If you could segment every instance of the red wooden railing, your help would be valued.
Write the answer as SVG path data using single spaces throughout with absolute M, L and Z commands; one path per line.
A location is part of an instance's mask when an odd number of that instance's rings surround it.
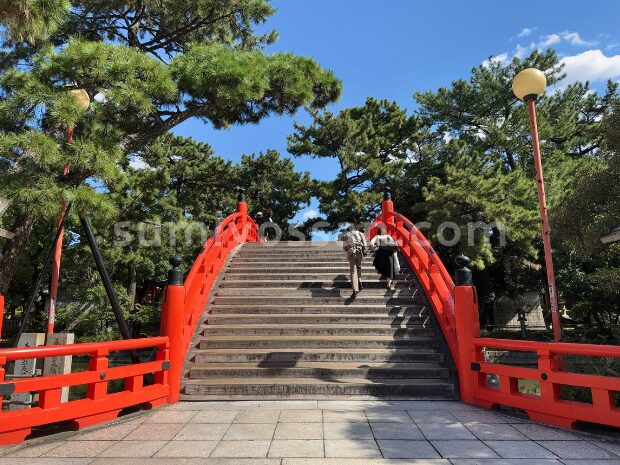
M 382 204 L 382 213 L 372 224 L 368 231 L 368 238 L 372 239 L 376 234 L 378 226 L 383 229 L 398 242 L 400 251 L 415 274 L 430 304 L 454 359 L 458 364 L 458 347 L 456 333 L 454 296 L 454 283 L 449 273 L 429 242 L 422 233 L 412 222 L 402 215 L 394 212 L 393 203 L 387 194 Z
M 477 302 L 474 286 L 456 286 L 457 322 L 459 345 L 462 356 L 459 369 L 462 401 L 487 407 L 506 406 L 524 410 L 532 420 L 564 427 L 572 427 L 578 421 L 596 423 L 620 427 L 620 410 L 616 405 L 616 393 L 620 392 L 620 378 L 609 376 L 575 373 L 566 370 L 570 365 L 563 360 L 565 356 L 620 358 L 620 347 L 607 345 L 552 343 L 485 338 L 480 337 Z M 528 368 L 485 361 L 483 348 L 534 352 L 537 356 L 537 368 Z M 562 399 L 562 386 L 580 387 L 590 391 L 592 403 Z M 519 391 L 519 380 L 536 381 L 540 387 L 539 394 L 524 393 Z M 488 384 L 488 375 L 494 375 L 499 381 L 499 387 Z
M 0 388 L 5 396 L 14 393 L 29 393 L 38 394 L 38 402 L 31 408 L 0 412 L 0 445 L 22 442 L 33 427 L 72 419 L 75 429 L 116 418 L 121 409 L 145 403 L 148 408 L 164 404 L 169 393 L 168 377 L 169 359 L 167 336 L 150 338 L 91 343 L 7 349 L 0 350 Z M 56 357 L 71 356 L 90 355 L 88 370 L 74 373 L 5 380 L 5 364 L 10 361 Z M 135 350 L 153 348 L 157 349 L 156 360 L 115 367 L 108 367 L 108 355 L 114 352 Z M 87 385 L 86 398 L 61 402 L 62 387 Z M 123 378 L 124 386 L 121 392 L 108 394 L 108 382 Z M 143 382 L 144 374 L 154 374 L 154 383 L 146 387 Z
M 172 364 L 170 376 L 170 388 L 169 403 L 177 402 L 180 396 L 182 368 L 198 323 L 208 299 L 211 289 L 225 264 L 229 255 L 240 244 L 247 242 L 254 242 L 258 240 L 258 228 L 254 221 L 247 214 L 247 203 L 240 201 L 237 208 L 237 212 L 227 217 L 218 227 L 211 238 L 207 241 L 202 252 L 196 260 L 184 282 L 171 283 L 167 286 L 163 297 L 162 314 L 162 324 L 166 329 L 166 333 L 170 338 Z
M 183 362 L 210 292 L 229 255 L 240 243 L 258 241 L 258 227 L 247 214 L 247 203 L 239 201 L 236 212 L 222 221 L 196 260 L 184 282 L 179 268 L 172 270 L 170 276 L 180 277 L 177 282 L 170 282 L 164 291 L 160 337 L 104 342 L 8 349 L 0 350 L 0 397 L 29 392 L 38 395 L 38 400 L 31 408 L 9 411 L 0 411 L 0 446 L 22 442 L 33 427 L 70 420 L 76 429 L 93 424 L 114 419 L 123 408 L 142 404 L 147 408 L 178 401 Z M 78 355 L 90 355 L 88 371 L 64 374 L 5 380 L 5 366 L 8 361 Z M 111 352 L 140 350 L 148 348 L 157 348 L 156 360 L 109 368 L 108 356 Z M 86 398 L 62 402 L 62 388 L 86 384 Z M 108 382 L 119 379 L 125 380 L 122 392 L 108 394 Z M 154 374 L 154 383 L 144 386 L 144 374 Z M 0 295 L 0 314 L 3 309 L 4 298 Z
M 426 239 L 410 220 L 394 212 L 391 197 L 387 193 L 382 205 L 382 213 L 373 223 L 369 232 L 369 239 L 376 235 L 376 226 L 382 226 L 399 244 L 401 253 L 414 271 L 433 309 L 456 364 L 459 377 L 460 396 L 463 402 L 490 408 L 501 406 L 511 407 L 525 411 L 532 420 L 564 427 L 573 427 L 576 422 L 590 422 L 620 427 L 620 410 L 616 405 L 616 396 L 620 391 L 620 378 L 608 376 L 575 373 L 564 370 L 569 365 L 562 360 L 563 356 L 620 358 L 620 347 L 586 344 L 551 343 L 485 338 L 480 337 L 478 301 L 475 287 L 469 283 L 454 283 L 445 267 Z M 533 352 L 537 354 L 537 368 L 528 368 L 485 361 L 483 348 Z M 573 386 L 590 390 L 592 403 L 562 399 L 562 386 Z M 536 381 L 540 387 L 540 395 L 519 392 L 519 380 Z M 489 375 L 494 375 L 499 381 L 499 385 L 491 385 L 488 381 Z M 471 272 L 465 267 L 456 272 L 471 276 Z

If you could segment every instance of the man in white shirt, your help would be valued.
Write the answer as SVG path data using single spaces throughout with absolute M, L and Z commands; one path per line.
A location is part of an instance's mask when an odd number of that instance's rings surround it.
M 350 267 L 350 276 L 353 292 L 351 298 L 355 298 L 355 297 L 363 287 L 361 280 L 361 268 L 367 243 L 364 235 L 362 232 L 355 230 L 354 225 L 350 225 L 348 230 L 343 238 L 343 248 L 346 252 Z

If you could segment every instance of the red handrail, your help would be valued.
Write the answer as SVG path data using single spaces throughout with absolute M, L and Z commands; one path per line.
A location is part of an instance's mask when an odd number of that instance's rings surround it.
M 169 394 L 168 373 L 169 363 L 168 337 L 163 337 L 146 338 L 105 342 L 7 349 L 0 350 L 0 389 L 5 396 L 22 393 L 35 393 L 39 396 L 36 405 L 27 409 L 4 411 L 0 411 L 0 445 L 21 443 L 31 432 L 32 427 L 63 421 L 71 420 L 76 429 L 116 418 L 123 408 L 143 404 L 148 408 L 164 404 Z M 5 380 L 5 365 L 9 361 L 69 356 L 90 355 L 90 359 L 87 371 L 72 373 Z M 134 350 L 154 347 L 157 351 L 156 360 L 109 368 L 107 356 L 112 352 Z M 77 385 L 87 385 L 86 398 L 62 402 L 62 389 Z M 108 382 L 123 378 L 124 386 L 121 392 L 108 394 Z M 154 374 L 153 383 L 147 386 L 143 385 L 145 374 Z
M 165 290 L 162 308 L 161 337 L 93 343 L 6 349 L 0 351 L 0 396 L 18 393 L 34 392 L 38 394 L 38 402 L 34 407 L 18 410 L 0 412 L 0 445 L 22 442 L 34 427 L 61 421 L 71 420 L 76 428 L 114 419 L 123 408 L 143 404 L 149 408 L 178 400 L 183 362 L 210 292 L 229 255 L 240 243 L 258 241 L 258 227 L 247 214 L 247 203 L 239 201 L 236 212 L 225 218 L 205 244 L 182 285 L 168 285 Z M 89 369 L 83 372 L 5 380 L 5 366 L 8 361 L 68 356 L 90 355 Z M 156 360 L 109 368 L 107 356 L 113 352 L 152 348 L 157 349 Z M 86 384 L 87 388 L 86 398 L 62 402 L 61 396 L 63 388 Z M 108 394 L 108 381 L 124 379 L 123 392 Z M 154 382 L 145 387 L 143 379 L 145 374 L 154 374 Z M 4 299 L 0 297 L 0 311 L 3 307 Z
M 189 350 L 192 339 L 212 288 L 225 265 L 229 255 L 241 244 L 247 242 L 254 242 L 258 240 L 258 227 L 251 217 L 247 215 L 247 204 L 239 201 L 236 212 L 224 219 L 214 232 L 213 236 L 205 243 L 203 250 L 194 263 L 183 284 L 167 285 L 164 295 L 162 310 L 162 333 L 170 337 L 172 367 L 170 374 L 170 393 L 168 399 L 170 403 L 178 402 L 180 396 L 182 369 L 184 360 Z
M 565 343 L 552 343 L 484 338 L 477 337 L 470 342 L 474 359 L 475 375 L 468 378 L 473 387 L 472 392 L 473 402 L 489 407 L 503 405 L 521 409 L 527 412 L 530 419 L 565 427 L 572 427 L 578 421 L 590 422 L 620 427 L 620 410 L 616 405 L 615 395 L 620 391 L 620 378 L 610 376 L 576 373 L 565 371 L 566 363 L 562 361 L 561 355 L 592 357 L 605 357 L 620 358 L 620 346 Z M 483 348 L 536 352 L 537 366 L 533 368 L 519 367 L 484 361 Z M 591 393 L 592 403 L 562 399 L 561 394 L 561 386 L 572 386 L 589 389 Z M 527 380 L 536 381 L 540 387 L 538 395 L 523 393 L 519 391 L 519 380 Z M 499 387 L 491 387 L 486 380 L 488 375 L 495 375 L 499 382 Z
M 387 198 L 382 204 L 382 213 L 371 225 L 368 235 L 369 240 L 376 234 L 376 228 L 380 227 L 398 242 L 400 251 L 415 274 L 428 299 L 447 342 L 456 365 L 459 377 L 461 401 L 489 408 L 501 405 L 524 410 L 532 420 L 571 428 L 578 420 L 620 427 L 620 409 L 616 405 L 615 395 L 620 392 L 620 378 L 607 376 L 573 373 L 562 370 L 562 355 L 620 358 L 620 347 L 586 344 L 551 343 L 482 338 L 480 334 L 477 297 L 475 287 L 468 284 L 456 286 L 448 272 L 429 242 L 414 224 L 402 215 L 393 211 L 393 203 Z M 489 348 L 533 352 L 537 354 L 537 368 L 522 367 L 489 362 L 484 359 L 483 348 Z M 561 399 L 561 388 L 564 384 L 591 390 L 592 403 Z M 540 384 L 540 396 L 519 392 L 520 379 L 533 380 Z M 491 386 L 488 382 L 488 375 L 496 376 L 500 386 Z
M 380 227 L 398 242 L 400 251 L 413 271 L 432 308 L 447 343 L 452 356 L 458 367 L 459 354 L 456 330 L 454 295 L 454 283 L 449 273 L 427 239 L 417 227 L 408 219 L 402 215 L 393 211 L 393 205 L 391 200 L 385 200 L 382 204 L 382 213 L 371 225 L 368 232 L 368 238 L 372 239 L 376 234 L 376 227 Z

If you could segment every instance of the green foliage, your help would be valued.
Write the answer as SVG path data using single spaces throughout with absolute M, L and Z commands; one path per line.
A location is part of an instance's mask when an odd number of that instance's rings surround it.
M 369 220 L 376 212 L 376 206 L 386 185 L 393 185 L 402 173 L 419 128 L 418 118 L 408 116 L 396 103 L 369 98 L 364 106 L 345 109 L 336 115 L 328 111 L 313 113 L 314 120 L 311 126 L 295 125 L 296 132 L 289 137 L 289 151 L 297 156 L 306 155 L 319 158 L 334 158 L 339 162 L 340 170 L 333 181 L 318 183 L 317 196 L 321 203 L 321 210 L 333 229 L 353 216 L 359 221 Z
M 33 42 L 44 39 L 57 30 L 61 23 L 65 21 L 69 12 L 70 4 L 69 0 L 0 0 L 0 11 L 2 11 L 3 21 L 7 29 L 6 33 L 12 40 Z
M 271 114 L 293 113 L 302 106 L 318 109 L 338 99 L 342 83 L 312 59 L 285 53 L 267 55 L 260 49 L 276 40 L 276 32 L 257 33 L 254 29 L 275 12 L 266 0 L 143 1 L 139 2 L 84 0 L 71 2 L 52 0 L 0 0 L 0 26 L 6 34 L 0 39 L 0 200 L 11 205 L 5 216 L 8 231 L 21 228 L 19 240 L 5 241 L 0 259 L 0 294 L 9 291 L 17 307 L 39 270 L 31 264 L 42 261 L 62 200 L 74 202 L 73 214 L 68 218 L 61 299 L 81 301 L 86 297 L 93 303 L 93 320 L 85 320 L 82 338 L 105 330 L 93 322 L 108 320 L 109 306 L 103 297 L 76 215 L 89 211 L 112 277 L 135 324 L 136 334 L 149 325 L 148 309 L 139 302 L 147 281 L 161 279 L 169 267 L 167 260 L 176 251 L 190 264 L 216 221 L 216 211 L 230 213 L 236 204 L 234 186 L 243 184 L 285 220 L 309 197 L 310 177 L 295 172 L 292 163 L 273 152 L 245 157 L 238 167 L 216 156 L 208 145 L 169 135 L 170 129 L 195 116 L 216 127 L 257 122 Z M 159 246 L 117 240 L 113 224 L 129 223 L 119 231 L 165 236 Z M 66 89 L 84 89 L 92 101 L 87 111 L 80 110 Z M 73 144 L 65 143 L 66 128 L 73 128 Z M 41 312 L 44 298 L 37 301 Z M 75 316 L 68 312 L 67 323 Z M 61 175 L 67 166 L 70 174 Z

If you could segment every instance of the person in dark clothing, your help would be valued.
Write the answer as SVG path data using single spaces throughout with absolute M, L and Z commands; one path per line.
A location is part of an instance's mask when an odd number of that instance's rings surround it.
M 387 288 L 393 291 L 395 290 L 394 283 L 395 276 L 400 272 L 400 267 L 396 253 L 398 248 L 397 242 L 390 236 L 385 233 L 381 228 L 377 228 L 377 233 L 370 243 L 372 248 L 375 252 L 375 256 L 373 263 L 375 268 L 387 281 Z

